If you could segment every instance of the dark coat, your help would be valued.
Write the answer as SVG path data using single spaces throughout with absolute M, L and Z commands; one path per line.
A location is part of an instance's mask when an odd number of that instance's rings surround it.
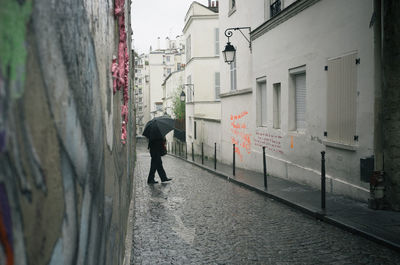
M 164 152 L 166 139 L 157 139 L 157 140 L 149 141 L 148 148 L 150 151 L 151 157 L 157 156 L 161 156 Z

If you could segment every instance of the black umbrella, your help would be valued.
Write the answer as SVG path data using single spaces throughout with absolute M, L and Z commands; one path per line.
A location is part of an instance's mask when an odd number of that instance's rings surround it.
M 175 125 L 175 120 L 170 117 L 171 116 L 163 115 L 165 116 L 156 117 L 151 120 L 146 124 L 144 129 L 143 134 L 145 136 L 150 140 L 162 139 L 167 133 L 174 129 Z

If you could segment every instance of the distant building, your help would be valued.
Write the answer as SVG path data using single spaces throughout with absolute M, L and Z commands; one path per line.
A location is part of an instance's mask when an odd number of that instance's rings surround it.
M 183 32 L 186 45 L 185 91 L 186 95 L 186 142 L 188 146 L 194 145 L 195 153 L 200 153 L 201 144 L 204 144 L 204 152 L 206 156 L 210 156 L 214 154 L 214 143 L 218 143 L 218 148 L 220 147 L 221 131 L 220 98 L 219 100 L 220 88 L 219 58 L 220 50 L 219 39 L 218 10 L 218 0 L 216 3 L 209 1 L 209 5 L 205 6 L 197 2 L 193 2 L 187 12 Z M 191 153 L 191 148 L 188 148 L 188 152 Z
M 162 115 L 166 111 L 163 107 L 163 90 L 162 85 L 165 80 L 171 73 L 176 71 L 181 68 L 182 63 L 183 45 L 181 41 L 180 36 L 175 40 L 171 40 L 168 38 L 166 38 L 166 45 L 165 49 L 161 49 L 159 44 L 157 50 L 150 51 L 149 58 L 149 76 L 150 80 L 149 84 L 150 110 L 150 114 L 151 118 Z
M 135 74 L 134 87 L 135 101 L 134 101 L 136 113 L 136 134 L 141 135 L 143 131 L 145 124 L 150 120 L 150 116 L 149 85 L 149 74 L 148 55 L 144 54 L 139 55 L 135 54 L 134 67 Z

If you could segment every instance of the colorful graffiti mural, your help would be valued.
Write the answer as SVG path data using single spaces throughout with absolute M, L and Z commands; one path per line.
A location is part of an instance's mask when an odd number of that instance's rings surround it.
M 13 265 L 14 263 L 13 241 L 12 226 L 11 213 L 6 190 L 4 183 L 0 183 L 0 241 L 1 245 L 4 255 L 0 255 L 0 264 Z
M 242 162 L 243 160 L 243 154 L 250 154 L 251 152 L 251 134 L 247 133 L 248 125 L 247 127 L 247 122 L 245 118 L 248 113 L 247 111 L 244 111 L 237 115 L 232 114 L 230 117 L 230 123 L 231 127 L 230 129 L 232 134 L 231 139 L 231 143 L 236 145 L 235 146 L 235 152 L 239 157 Z
M 129 99 L 128 87 L 129 65 L 129 58 L 127 44 L 127 37 L 125 23 L 125 11 L 124 13 L 125 0 L 115 0 L 115 5 L 114 14 L 117 19 L 119 27 L 119 34 L 118 57 L 118 63 L 113 59 L 111 70 L 112 68 L 112 77 L 116 80 L 116 84 L 114 84 L 113 91 L 114 95 L 116 93 L 116 89 L 118 90 L 122 90 L 123 94 L 123 105 L 121 109 L 122 122 L 121 131 L 121 143 L 126 144 L 127 135 L 128 117 L 128 111 L 129 107 L 128 103 Z
M 123 144 L 132 143 L 132 134 L 127 131 L 127 124 L 131 115 L 129 92 L 129 44 L 126 36 L 125 21 L 129 21 L 129 1 L 117 0 L 114 20 L 109 14 L 114 13 L 114 8 L 106 1 L 80 1 L 58 0 L 56 6 L 52 0 L 32 1 L 3 0 L 0 9 L 0 117 L 0 264 L 10 265 L 45 264 L 49 265 L 64 264 L 121 264 L 132 179 L 132 173 L 128 161 L 132 160 L 130 149 L 125 153 Z M 121 110 L 121 116 L 115 115 L 113 120 L 122 117 L 121 126 L 112 126 L 115 151 L 111 153 L 106 151 L 104 138 L 105 125 L 103 113 L 108 106 L 101 99 L 115 88 L 122 91 L 122 100 L 111 107 L 114 113 Z M 114 57 L 112 68 L 113 84 L 99 81 L 109 67 L 109 58 L 103 62 L 99 57 L 111 58 L 117 51 L 120 64 Z M 96 42 L 95 34 L 104 34 L 99 38 L 101 43 Z M 121 201 L 122 193 L 128 201 Z M 110 45 L 103 45 L 106 38 Z M 118 31 L 114 30 L 118 22 Z M 99 10 L 93 15 L 92 10 Z M 114 184 L 105 185 L 106 181 Z

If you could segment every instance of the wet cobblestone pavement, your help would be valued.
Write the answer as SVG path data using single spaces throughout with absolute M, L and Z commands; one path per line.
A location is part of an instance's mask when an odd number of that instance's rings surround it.
M 133 251 L 131 257 L 131 264 L 400 264 L 400 253 L 325 223 L 320 222 L 286 206 L 215 176 L 208 172 L 174 157 L 169 156 L 163 157 L 163 164 L 168 176 L 174 179 L 170 182 L 152 185 L 146 183 L 150 162 L 150 156 L 142 144 L 137 150 L 138 156 L 135 177 L 135 212 L 133 238 Z M 159 181 L 158 174 L 155 179 Z

